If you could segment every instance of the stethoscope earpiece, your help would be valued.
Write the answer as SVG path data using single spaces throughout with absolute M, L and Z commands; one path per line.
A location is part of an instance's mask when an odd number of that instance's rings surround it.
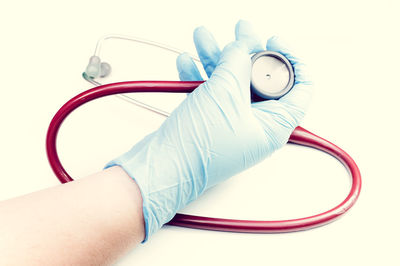
M 104 77 L 108 76 L 111 72 L 111 65 L 105 62 L 101 62 L 101 59 L 97 56 L 91 56 L 85 72 L 90 78 Z

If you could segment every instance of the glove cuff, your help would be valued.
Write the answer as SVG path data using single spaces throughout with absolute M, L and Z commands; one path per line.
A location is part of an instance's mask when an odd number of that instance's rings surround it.
M 108 163 L 105 167 L 120 166 L 137 184 L 140 190 L 143 201 L 143 213 L 145 224 L 145 238 L 142 243 L 146 242 L 151 235 L 160 229 L 163 225 L 171 220 L 179 210 L 202 194 L 206 187 L 206 178 L 194 177 L 195 173 L 199 176 L 199 171 L 190 162 L 172 146 L 165 143 L 165 141 L 160 141 L 156 131 L 137 144 L 129 151 Z M 186 164 L 181 162 L 185 160 Z M 171 156 L 165 156 L 166 154 Z

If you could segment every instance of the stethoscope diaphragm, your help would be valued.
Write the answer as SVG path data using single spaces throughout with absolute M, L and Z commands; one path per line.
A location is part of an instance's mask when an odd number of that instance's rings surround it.
M 294 83 L 294 73 L 292 65 L 286 57 L 279 53 L 271 51 L 263 51 L 252 55 L 251 87 L 252 93 L 264 99 L 278 99 L 290 91 Z

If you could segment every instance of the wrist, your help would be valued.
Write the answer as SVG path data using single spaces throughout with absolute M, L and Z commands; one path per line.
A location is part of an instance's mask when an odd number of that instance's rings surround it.
M 102 191 L 96 194 L 101 196 L 102 199 L 98 199 L 98 202 L 102 205 L 104 209 L 110 208 L 109 213 L 114 213 L 115 215 L 109 217 L 110 224 L 116 229 L 116 235 L 120 232 L 131 235 L 135 239 L 144 240 L 145 231 L 142 207 L 142 198 L 139 187 L 136 183 L 121 167 L 115 166 L 116 167 L 111 167 L 96 175 L 95 183 L 100 183 L 97 188 Z
M 155 132 L 134 146 L 131 150 L 107 164 L 106 168 L 114 166 L 119 166 L 135 181 L 141 192 L 143 203 L 143 215 L 145 223 L 145 237 L 144 242 L 164 224 L 171 220 L 179 210 L 198 197 L 204 191 L 207 184 L 207 178 L 201 174 L 201 160 L 192 158 L 185 157 L 183 152 L 174 144 L 169 143 L 168 138 L 159 137 L 159 132 Z

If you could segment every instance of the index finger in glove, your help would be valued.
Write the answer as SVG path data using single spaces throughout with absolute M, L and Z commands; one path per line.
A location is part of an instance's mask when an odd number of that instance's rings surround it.
M 239 21 L 236 25 L 235 29 L 236 41 L 229 44 L 223 49 L 218 63 L 208 82 L 211 87 L 221 87 L 224 91 L 228 91 L 234 95 L 239 95 L 239 97 L 247 101 L 250 101 L 250 89 L 249 91 L 250 83 L 251 61 L 249 54 L 263 49 L 251 26 L 247 21 Z
M 215 39 L 211 33 L 204 27 L 199 27 L 195 29 L 193 35 L 194 43 L 198 54 L 204 69 L 208 77 L 210 77 L 216 66 L 219 60 L 221 52 L 217 43 Z

